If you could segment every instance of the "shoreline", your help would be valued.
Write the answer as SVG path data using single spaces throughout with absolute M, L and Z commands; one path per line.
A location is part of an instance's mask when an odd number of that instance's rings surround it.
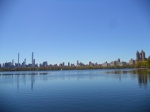
M 11 72 L 15 71 L 13 72 L 18 71 L 60 71 L 67 70 L 65 71 L 70 70 L 96 70 L 100 69 L 98 70 L 109 69 L 146 69 L 150 71 L 150 69 L 146 68 L 142 68 L 128 67 L 102 67 L 104 68 L 100 67 L 94 68 L 95 67 L 87 68 L 89 67 L 85 68 L 76 67 L 70 68 L 62 68 L 61 67 L 57 68 L 53 69 L 55 68 L 16 68 L 12 70 L 13 69 L 10 69 L 6 68 L 8 69 L 3 68 L 5 69 L 0 69 L 0 72 Z

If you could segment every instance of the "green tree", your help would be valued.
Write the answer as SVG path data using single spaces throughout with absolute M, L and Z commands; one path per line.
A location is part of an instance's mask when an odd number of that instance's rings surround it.
M 137 68 L 142 67 L 147 67 L 148 66 L 148 62 L 146 61 L 139 61 L 136 63 L 136 67 L 139 67 Z
M 150 55 L 147 60 L 147 64 L 150 69 Z

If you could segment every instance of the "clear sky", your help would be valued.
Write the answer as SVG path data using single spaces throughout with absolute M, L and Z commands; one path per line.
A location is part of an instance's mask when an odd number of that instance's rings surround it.
M 34 52 L 36 63 L 40 63 L 44 61 L 47 61 L 52 64 L 64 62 L 67 63 L 67 62 L 76 63 L 77 60 L 87 64 L 89 61 L 101 63 L 108 61 L 108 62 L 113 61 L 119 58 L 123 61 L 127 61 L 128 62 L 131 58 L 135 59 L 135 54 L 137 50 L 141 51 L 142 49 L 146 52 L 146 56 L 150 56 L 150 13 L 149 2 L 146 0 L 143 2 L 140 0 L 1 0 L 0 5 L 0 63 L 8 62 L 14 59 L 17 63 L 17 54 L 20 53 L 20 62 L 24 62 L 23 61 L 25 57 L 27 59 L 27 63 L 31 63 L 31 53 Z

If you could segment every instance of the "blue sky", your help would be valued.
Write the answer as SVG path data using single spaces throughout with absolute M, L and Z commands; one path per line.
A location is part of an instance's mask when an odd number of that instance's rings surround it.
M 66 63 L 69 62 L 76 64 L 76 59 L 84 63 L 88 63 L 90 61 L 95 62 L 102 63 L 106 61 L 110 62 L 119 58 L 124 61 L 128 62 L 131 58 L 135 59 L 135 52 L 142 49 L 146 52 L 146 56 L 150 56 L 150 49 L 149 45 L 150 39 L 150 9 L 148 3 L 137 0 L 71 0 L 13 0 L 15 1 L 9 0 L 6 2 L 0 2 L 1 11 L 0 12 L 0 46 L 1 52 L 0 59 L 0 63 L 11 61 L 13 58 L 17 63 L 17 53 L 20 53 L 20 62 L 24 62 L 23 61 L 25 57 L 27 59 L 27 63 L 31 63 L 31 53 L 34 52 L 36 61 L 36 63 L 40 63 L 44 61 L 47 61 L 52 64 L 64 62 Z

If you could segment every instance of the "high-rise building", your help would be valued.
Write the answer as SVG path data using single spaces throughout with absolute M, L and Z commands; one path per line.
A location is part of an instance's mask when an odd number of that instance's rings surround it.
M 140 55 L 138 50 L 136 53 L 136 61 L 139 61 L 140 59 Z
M 33 65 L 35 68 L 35 59 L 33 59 Z
M 14 59 L 12 59 L 12 67 L 14 64 Z
M 24 60 L 24 64 L 26 67 L 26 57 Z
M 116 61 L 112 61 L 110 64 L 110 66 L 114 66 L 118 65 L 119 61 L 118 62 Z
M 34 52 L 32 52 L 32 57 L 31 61 L 32 67 L 35 67 L 35 61 L 34 56 Z
M 102 63 L 102 67 L 108 67 L 108 65 L 107 61 L 104 63 Z
M 68 62 L 68 66 L 70 66 L 70 62 Z
M 62 66 L 65 66 L 65 63 L 63 61 Z
M 89 63 L 89 66 L 93 65 L 92 64 L 91 60 Z
M 141 60 L 144 61 L 145 61 L 145 53 L 142 49 L 141 54 Z
M 32 60 L 31 58 L 32 68 L 33 66 L 33 60 L 34 62 L 33 57 L 34 53 L 32 51 Z
M 132 57 L 129 61 L 129 65 L 135 65 L 135 60 L 132 59 Z
M 46 61 L 44 61 L 42 65 L 43 67 L 47 67 L 48 66 L 48 62 Z
M 77 67 L 79 65 L 79 61 L 77 59 Z
M 19 63 L 19 56 L 20 54 L 18 52 L 18 68 L 20 64 Z
M 145 61 L 146 60 L 145 56 L 145 52 L 142 50 L 140 54 L 138 50 L 136 53 L 136 61 Z
M 118 58 L 118 62 L 120 62 L 120 58 Z

